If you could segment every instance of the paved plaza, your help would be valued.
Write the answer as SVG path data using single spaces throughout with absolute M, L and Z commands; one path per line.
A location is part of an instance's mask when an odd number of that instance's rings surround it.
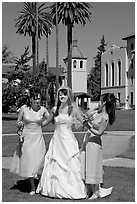
M 135 131 L 108 131 L 102 136 L 103 150 L 103 158 L 104 158 L 103 162 L 104 166 L 119 167 L 135 168 L 135 160 L 132 159 L 122 158 L 117 157 L 117 156 L 122 154 L 127 151 L 129 146 L 130 138 L 135 135 Z M 12 158 L 13 157 L 3 157 L 2 160 L 2 168 L 5 169 L 9 169 L 11 164 Z M 7 136 L 5 135 L 4 135 L 2 136 Z M 46 134 L 45 132 L 44 134 Z M 48 132 L 47 134 L 49 134 Z

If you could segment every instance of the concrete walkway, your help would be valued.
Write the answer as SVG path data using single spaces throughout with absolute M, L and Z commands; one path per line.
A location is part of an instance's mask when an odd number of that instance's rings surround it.
M 123 158 L 116 157 L 119 155 L 120 155 L 128 150 L 129 146 L 130 139 L 134 134 L 135 136 L 135 131 L 108 131 L 102 136 L 103 150 L 103 158 L 104 158 L 103 162 L 104 166 L 119 167 L 135 168 L 135 160 L 131 159 Z M 13 157 L 3 157 L 2 160 L 2 168 L 5 169 L 9 169 L 11 164 L 12 158 Z M 7 135 L 2 135 L 5 136 Z M 49 134 L 48 132 L 47 134 Z
M 124 167 L 131 168 L 135 168 L 135 160 L 131 159 L 121 158 L 116 157 L 114 158 L 109 159 L 105 159 L 103 160 L 103 164 L 104 166 L 117 167 Z M 2 160 L 2 169 L 10 169 L 12 158 L 13 157 L 3 157 Z

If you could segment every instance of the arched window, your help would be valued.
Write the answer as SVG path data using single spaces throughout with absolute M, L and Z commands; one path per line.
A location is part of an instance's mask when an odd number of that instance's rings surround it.
M 118 84 L 120 87 L 121 83 L 121 61 L 119 59 L 118 64 Z
M 114 62 L 112 62 L 112 69 L 111 67 L 112 71 L 112 86 L 114 86 Z
M 81 59 L 80 64 L 80 68 L 83 68 L 83 61 Z
M 131 50 L 135 49 L 134 48 L 134 43 L 131 43 Z
M 73 62 L 73 66 L 75 69 L 77 65 L 77 61 L 75 59 Z
M 133 76 L 131 76 L 131 87 L 133 84 Z
M 106 80 L 106 87 L 108 87 L 108 63 L 106 63 L 105 68 Z

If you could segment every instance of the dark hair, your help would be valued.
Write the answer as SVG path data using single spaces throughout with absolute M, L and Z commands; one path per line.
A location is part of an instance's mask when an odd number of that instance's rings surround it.
M 105 107 L 106 105 L 106 111 L 109 117 L 109 124 L 112 125 L 115 120 L 115 115 L 116 103 L 116 99 L 114 94 L 112 93 L 106 93 L 100 96 L 103 98 L 103 102 L 106 102 Z
M 59 99 L 59 93 L 62 92 L 65 96 L 68 95 L 68 90 L 64 88 L 63 88 L 59 90 L 57 94 L 57 108 L 55 112 L 54 116 L 58 116 L 59 114 L 59 108 L 61 104 L 61 101 Z M 72 111 L 72 105 L 70 97 L 68 97 L 68 108 L 69 106 L 68 111 L 68 115 L 70 115 Z
M 29 90 L 29 98 L 26 105 L 29 107 L 31 107 L 31 103 L 30 99 L 33 98 L 33 99 L 37 98 L 40 93 L 40 97 L 41 95 L 41 93 L 39 88 L 31 87 Z

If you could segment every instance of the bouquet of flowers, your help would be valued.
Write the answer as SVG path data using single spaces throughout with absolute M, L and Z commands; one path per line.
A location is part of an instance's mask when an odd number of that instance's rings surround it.
M 21 152 L 22 145 L 24 141 L 24 136 L 22 134 L 24 126 L 25 125 L 21 122 L 16 123 L 18 124 L 18 126 L 17 133 L 19 137 L 19 141 L 17 147 L 18 145 L 18 152 L 20 158 L 22 153 Z
M 97 113 L 97 110 L 93 111 L 89 111 L 91 110 L 87 111 L 86 115 L 85 113 L 83 117 L 84 119 L 83 125 L 91 127 L 93 126 L 94 115 Z

